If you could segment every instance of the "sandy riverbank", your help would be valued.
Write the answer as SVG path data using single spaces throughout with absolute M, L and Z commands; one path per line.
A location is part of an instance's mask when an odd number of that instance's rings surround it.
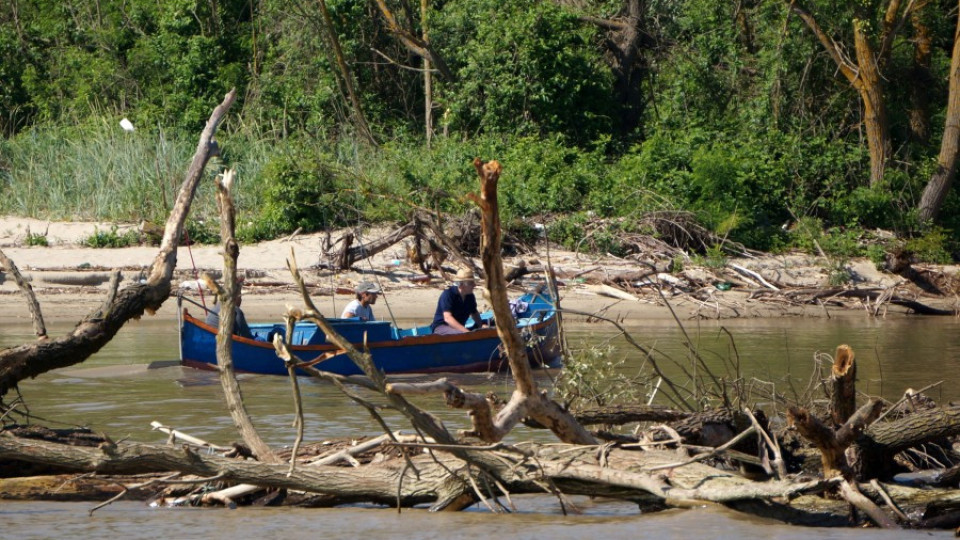
M 351 299 L 349 292 L 360 280 L 377 281 L 386 292 L 374 309 L 379 318 L 426 321 L 433 317 L 436 299 L 446 283 L 438 273 L 428 284 L 416 281 L 421 271 L 407 262 L 403 247 L 398 245 L 361 262 L 348 272 L 336 273 L 315 268 L 321 260 L 321 235 L 314 234 L 242 246 L 237 266 L 247 275 L 243 308 L 251 320 L 278 320 L 287 305 L 303 305 L 286 268 L 286 260 L 293 251 L 319 307 L 332 315 Z M 100 303 L 106 294 L 109 271 L 122 270 L 125 284 L 133 281 L 151 264 L 158 249 L 147 246 L 113 249 L 83 248 L 81 241 L 98 230 L 109 230 L 112 225 L 80 222 L 52 222 L 6 217 L 0 219 L 0 247 L 30 281 L 48 321 L 76 321 Z M 605 277 L 643 269 L 635 260 L 590 256 L 553 249 L 548 257 L 561 279 L 562 306 L 566 310 L 598 314 L 628 324 L 645 320 L 673 318 L 670 307 L 682 321 L 694 318 L 734 318 L 798 316 L 825 317 L 830 307 L 757 301 L 734 270 L 702 269 L 689 262 L 675 277 L 694 281 L 729 280 L 737 285 L 730 291 L 709 287 L 695 295 L 677 294 L 667 297 L 670 306 L 650 287 L 638 287 L 635 301 L 608 297 L 600 284 Z M 757 273 L 772 282 L 793 287 L 814 287 L 827 285 L 826 260 L 801 255 L 738 259 L 729 262 Z M 195 272 L 221 270 L 223 258 L 219 246 L 180 247 L 174 290 L 186 290 L 186 296 L 199 300 L 197 291 L 189 289 Z M 0 324 L 31 321 L 25 301 L 11 278 L 0 284 Z M 862 260 L 849 263 L 857 287 L 906 287 L 904 278 L 878 272 L 869 261 Z M 25 247 L 27 227 L 33 234 L 46 232 L 50 247 Z M 547 262 L 545 252 L 505 259 L 507 265 Z M 176 318 L 176 300 L 171 298 L 155 316 L 172 320 Z M 924 303 L 941 306 L 956 304 L 952 295 L 922 297 Z M 831 310 L 832 315 L 866 316 L 862 310 Z M 943 275 L 956 276 L 956 267 L 937 268 Z M 367 231 L 367 241 L 378 237 L 383 231 Z M 890 305 L 889 317 L 905 311 Z M 523 292 L 523 283 L 514 286 L 515 295 Z M 584 317 L 571 313 L 573 319 Z

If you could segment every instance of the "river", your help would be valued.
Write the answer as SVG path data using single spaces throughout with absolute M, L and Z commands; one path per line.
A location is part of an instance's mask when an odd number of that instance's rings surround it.
M 951 531 L 887 533 L 875 530 L 799 528 L 754 518 L 715 507 L 641 515 L 633 504 L 576 498 L 576 512 L 565 516 L 554 498 L 543 496 L 516 497 L 517 514 L 492 516 L 480 507 L 456 514 L 431 514 L 419 509 L 402 511 L 356 507 L 332 509 L 155 509 L 136 502 L 119 502 L 88 515 L 93 503 L 0 502 L 0 537 L 31 538 L 113 536 L 128 538 L 247 537 L 408 538 L 486 537 L 580 539 L 586 536 L 616 538 L 655 536 L 665 538 L 853 538 L 952 537 Z M 664 365 L 669 374 L 693 366 L 685 341 L 695 345 L 711 370 L 730 381 L 738 375 L 754 385 L 768 385 L 789 396 L 808 387 L 816 352 L 831 353 L 840 342 L 851 345 L 857 353 L 859 391 L 896 401 L 907 387 L 916 389 L 942 381 L 928 392 L 940 401 L 960 399 L 960 321 L 950 318 L 916 318 L 888 320 L 846 316 L 832 319 L 787 319 L 686 323 L 686 338 L 676 324 L 660 322 L 626 326 L 631 334 L 646 347 L 661 350 L 673 360 Z M 21 384 L 21 391 L 38 423 L 57 427 L 53 420 L 88 426 L 113 438 L 160 444 L 167 438 L 149 427 L 153 420 L 216 443 L 225 444 L 237 439 L 215 375 L 171 365 L 178 356 L 176 330 L 169 321 L 147 319 L 128 324 L 109 345 L 82 365 L 48 374 Z M 306 440 L 315 441 L 336 437 L 379 434 L 379 429 L 366 412 L 329 385 L 305 379 L 303 386 Z M 282 377 L 241 376 L 241 384 L 248 408 L 263 436 L 271 445 L 289 445 L 295 439 L 289 381 Z M 569 340 L 573 346 L 611 347 L 607 356 L 627 374 L 639 367 L 639 355 L 607 326 L 579 324 L 569 327 Z M 500 375 L 453 376 L 454 380 L 473 389 L 510 395 L 510 378 Z M 469 425 L 462 412 L 447 410 L 437 398 L 423 398 L 416 402 L 438 414 L 451 430 Z M 29 325 L 4 325 L 0 346 L 19 344 L 32 338 Z M 513 440 L 549 440 L 549 435 L 520 427 L 512 434 Z M 386 417 L 394 429 L 409 430 L 400 417 Z M 69 329 L 52 327 L 53 335 Z

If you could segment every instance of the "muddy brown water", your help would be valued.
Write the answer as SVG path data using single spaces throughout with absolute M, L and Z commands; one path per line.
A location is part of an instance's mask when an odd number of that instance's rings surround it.
M 155 509 L 136 502 L 118 502 L 89 516 L 93 503 L 0 502 L 0 538 L 30 538 L 116 536 L 127 538 L 229 538 L 259 536 L 354 538 L 416 538 L 481 537 L 582 539 L 585 535 L 613 538 L 661 537 L 666 538 L 854 538 L 951 537 L 950 532 L 885 532 L 874 530 L 797 528 L 713 507 L 642 515 L 629 503 L 575 498 L 573 512 L 565 516 L 555 498 L 541 496 L 514 497 L 518 513 L 493 517 L 481 506 L 457 514 L 432 514 L 420 509 L 397 511 L 359 507 L 331 509 Z M 929 393 L 943 402 L 960 398 L 960 321 L 950 318 L 914 318 L 891 320 L 845 317 L 838 319 L 789 319 L 686 323 L 686 333 L 716 374 L 729 378 L 738 373 L 756 384 L 772 385 L 788 395 L 808 386 L 816 352 L 832 352 L 838 343 L 848 343 L 857 353 L 859 390 L 895 401 L 905 390 L 943 381 Z M 215 375 L 170 365 L 178 356 L 176 329 L 170 322 L 147 320 L 127 325 L 107 347 L 81 365 L 47 374 L 20 385 L 32 413 L 52 427 L 56 421 L 88 426 L 118 439 L 161 444 L 167 437 L 149 427 L 152 420 L 223 445 L 237 439 Z M 306 439 L 315 441 L 336 437 L 379 434 L 378 427 L 362 408 L 342 396 L 331 385 L 303 380 Z M 245 375 L 241 379 L 242 391 L 256 424 L 271 445 L 291 445 L 295 437 L 289 381 L 282 377 Z M 665 321 L 626 326 L 644 346 L 660 349 L 672 359 L 662 364 L 669 373 L 692 368 L 684 337 L 676 325 Z M 639 355 L 606 326 L 579 324 L 569 327 L 569 340 L 574 347 L 611 347 L 610 361 L 622 362 L 621 371 L 629 375 L 639 367 Z M 453 380 L 478 391 L 495 390 L 506 396 L 512 387 L 508 376 L 480 374 L 450 376 Z M 448 411 L 436 397 L 416 400 L 440 416 L 451 430 L 468 426 L 462 411 Z M 0 335 L 0 347 L 31 340 L 30 325 L 5 324 Z M 519 427 L 512 436 L 516 440 L 551 440 L 549 435 Z M 386 418 L 395 429 L 410 431 L 400 417 Z M 53 325 L 52 335 L 70 329 Z

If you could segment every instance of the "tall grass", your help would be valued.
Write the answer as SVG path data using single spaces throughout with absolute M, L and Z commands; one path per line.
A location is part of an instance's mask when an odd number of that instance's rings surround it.
M 321 216 L 307 226 L 321 228 L 333 223 L 371 223 L 404 220 L 418 207 L 455 215 L 473 206 L 464 195 L 478 189 L 472 158 L 499 158 L 509 169 L 503 186 L 503 207 L 506 217 L 554 210 L 559 196 L 545 188 L 559 172 L 577 168 L 578 155 L 554 141 L 514 140 L 491 136 L 468 141 L 437 138 L 431 150 L 414 141 L 390 141 L 377 149 L 348 138 L 328 139 L 304 137 L 281 139 L 277 133 L 238 122 L 222 126 L 217 138 L 223 156 L 206 169 L 210 177 L 227 165 L 238 170 L 235 198 L 238 211 L 238 230 L 270 231 L 270 235 L 289 233 L 293 222 L 277 215 L 277 208 L 296 213 L 300 207 L 335 206 L 336 219 Z M 195 134 L 181 134 L 143 125 L 128 133 L 119 128 L 119 114 L 105 115 L 55 127 L 37 127 L 8 140 L 0 140 L 0 209 L 2 213 L 46 219 L 78 219 L 119 222 L 162 221 L 172 204 L 196 146 Z M 194 201 L 190 219 L 204 222 L 208 233 L 216 234 L 217 211 L 211 181 L 205 178 Z M 319 170 L 333 170 L 335 194 L 315 193 L 301 184 L 316 179 Z M 564 186 L 584 183 L 568 174 Z M 589 188 L 585 185 L 576 197 L 581 198 Z M 254 233 L 248 239 L 262 239 L 262 235 Z
M 0 197 L 0 208 L 4 213 L 41 218 L 128 221 L 143 219 L 155 220 L 166 213 L 192 152 L 187 144 L 166 139 L 165 134 L 141 130 L 131 133 L 124 132 L 117 123 L 101 119 L 79 126 L 48 128 L 38 127 L 0 143 L 8 177 Z
M 142 220 L 163 221 L 174 202 L 196 147 L 195 135 L 180 135 L 156 128 L 142 127 L 133 132 L 126 132 L 120 128 L 117 117 L 100 117 L 77 125 L 33 128 L 11 139 L 0 139 L 0 213 L 44 219 L 71 219 L 130 222 Z M 260 187 L 255 179 L 276 142 L 243 134 L 233 135 L 225 132 L 219 142 L 225 159 L 214 165 L 226 164 L 238 169 L 238 207 L 254 212 L 258 204 Z M 195 219 L 215 219 L 216 213 L 212 182 L 206 179 L 201 184 L 191 212 Z M 209 166 L 206 173 L 211 177 L 223 167 Z

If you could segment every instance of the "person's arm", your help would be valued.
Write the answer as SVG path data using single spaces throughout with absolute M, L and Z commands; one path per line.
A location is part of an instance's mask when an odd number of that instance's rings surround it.
M 252 332 L 246 320 L 244 313 L 240 308 L 236 308 L 235 315 L 234 333 L 242 337 L 253 339 Z
M 341 315 L 341 318 L 352 318 L 356 317 L 356 308 L 359 304 L 355 301 L 350 301 L 352 302 L 348 303 Z
M 469 310 L 468 320 L 472 317 L 475 322 L 475 329 L 480 329 L 483 325 L 483 321 L 480 314 L 478 310 L 476 299 L 474 295 L 470 294 L 465 300 L 467 309 Z
M 462 332 L 468 332 L 468 329 L 457 321 L 456 319 L 450 311 L 444 311 L 443 313 L 444 321 L 447 325 Z

